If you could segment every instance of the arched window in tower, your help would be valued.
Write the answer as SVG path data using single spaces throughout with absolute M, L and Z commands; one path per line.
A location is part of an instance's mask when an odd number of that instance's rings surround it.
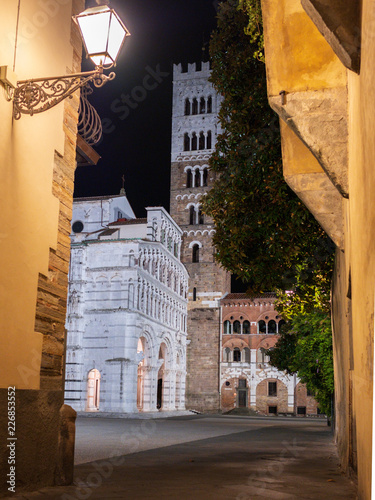
M 185 115 L 187 116 L 191 114 L 191 106 L 190 101 L 187 97 L 186 99 L 185 102 Z
M 243 361 L 246 363 L 250 363 L 250 349 L 246 347 L 245 347 L 243 351 Z
M 199 207 L 198 214 L 198 224 L 204 224 L 204 215 L 202 211 L 201 207 Z
M 250 322 L 246 320 L 243 323 L 243 334 L 250 334 Z
M 204 150 L 205 148 L 205 137 L 203 132 L 201 131 L 199 135 L 199 150 Z
M 207 113 L 212 113 L 212 96 L 209 96 L 207 100 Z
M 239 321 L 237 320 L 238 321 L 234 321 L 233 326 L 233 333 L 238 334 L 242 333 L 241 332 L 241 325 Z
M 190 138 L 188 133 L 185 133 L 184 136 L 184 151 L 190 151 Z
M 274 320 L 270 320 L 268 324 L 268 334 L 276 334 L 277 332 L 276 322 Z
M 233 351 L 233 362 L 241 362 L 241 353 L 240 349 L 236 347 Z
M 229 349 L 228 347 L 224 349 L 223 354 L 223 362 L 230 362 L 230 353 L 231 355 L 230 347 Z
M 231 334 L 231 322 L 228 320 L 227 319 L 224 323 L 224 334 Z
M 198 146 L 197 142 L 198 142 L 197 136 L 195 132 L 194 131 L 192 135 L 191 146 L 191 150 L 193 151 L 197 150 L 197 146 Z
M 200 102 L 200 114 L 204 114 L 206 111 L 206 101 L 204 97 L 201 97 Z
M 198 114 L 198 102 L 196 98 L 194 98 L 192 102 L 192 115 L 194 115 Z
M 259 334 L 263 334 L 267 333 L 267 326 L 264 320 L 262 320 L 258 322 L 258 332 Z
M 209 169 L 205 168 L 203 170 L 203 186 L 207 186 L 208 176 L 208 170 Z
M 195 218 L 195 208 L 192 204 L 189 209 L 189 224 L 191 225 L 195 225 L 196 221 Z
M 195 263 L 199 263 L 199 246 L 200 245 L 196 244 L 192 247 L 192 262 Z
M 205 148 L 210 149 L 212 148 L 212 133 L 213 132 L 209 131 L 207 133 L 207 147 Z
M 187 171 L 186 187 L 189 188 L 193 187 L 192 186 L 192 172 L 189 168 Z
M 201 178 L 199 169 L 196 169 L 195 172 L 195 181 L 194 186 L 196 187 L 200 187 L 200 184 Z

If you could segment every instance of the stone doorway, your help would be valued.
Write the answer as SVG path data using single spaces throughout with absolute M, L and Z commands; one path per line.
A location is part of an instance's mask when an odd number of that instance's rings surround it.
M 247 406 L 247 384 L 245 379 L 239 379 L 238 392 L 238 407 L 242 408 L 246 408 Z
M 158 410 L 161 409 L 162 405 L 163 387 L 163 381 L 160 377 L 158 380 L 157 389 L 157 408 Z
M 86 411 L 98 411 L 100 404 L 100 381 L 101 377 L 100 372 L 96 369 L 94 369 L 89 372 L 88 376 L 87 395 L 87 402 Z

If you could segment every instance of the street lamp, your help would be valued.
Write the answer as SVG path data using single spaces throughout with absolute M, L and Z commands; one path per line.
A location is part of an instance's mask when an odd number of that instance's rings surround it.
M 8 67 L 0 67 L 0 79 L 8 89 L 9 99 L 13 101 L 13 117 L 18 120 L 22 114 L 29 114 L 40 113 L 54 107 L 66 98 L 71 96 L 79 88 L 83 87 L 92 81 L 96 88 L 102 87 L 106 82 L 115 78 L 115 73 L 111 72 L 108 76 L 103 73 L 103 69 L 109 69 L 115 65 L 117 58 L 126 38 L 130 33 L 125 26 L 116 12 L 107 5 L 101 5 L 88 9 L 72 18 L 78 25 L 88 58 L 92 60 L 96 68 L 92 71 L 61 76 L 18 81 L 14 87 L 11 82 L 11 78 L 6 75 L 10 74 Z
M 78 24 L 85 47 L 87 55 L 93 61 L 96 66 L 111 66 L 115 64 L 119 53 L 124 43 L 126 36 L 131 35 L 118 15 L 114 10 L 105 5 L 88 9 L 78 15 L 73 17 L 74 21 Z

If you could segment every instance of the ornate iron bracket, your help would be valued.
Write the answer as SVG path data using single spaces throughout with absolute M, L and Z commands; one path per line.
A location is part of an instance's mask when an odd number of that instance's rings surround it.
M 78 132 L 88 145 L 92 146 L 98 143 L 102 136 L 102 125 L 101 120 L 96 110 L 88 100 L 87 96 L 93 93 L 93 89 L 89 84 L 81 89 L 79 112 Z
M 111 72 L 108 76 L 103 73 L 103 67 L 99 66 L 93 71 L 55 77 L 26 80 L 17 82 L 17 87 L 14 89 L 12 98 L 14 107 L 13 111 L 13 115 L 16 120 L 20 119 L 21 114 L 27 114 L 31 116 L 35 113 L 40 113 L 49 109 L 55 106 L 68 97 L 72 99 L 72 94 L 78 89 L 85 86 L 92 81 L 95 87 L 99 88 L 109 81 L 115 79 L 115 73 Z

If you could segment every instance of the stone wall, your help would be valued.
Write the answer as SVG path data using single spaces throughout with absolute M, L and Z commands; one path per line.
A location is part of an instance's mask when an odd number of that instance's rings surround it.
M 196 309 L 189 308 L 188 317 L 188 339 L 191 341 L 187 348 L 187 378 L 186 405 L 188 409 L 192 409 L 204 412 L 218 410 L 220 406 L 219 389 L 219 359 L 220 319 L 219 308 L 209 309 L 206 308 Z
M 319 406 L 313 396 L 309 395 L 306 387 L 304 384 L 298 383 L 295 390 L 295 412 L 298 417 L 298 408 L 306 408 L 306 415 L 316 415 L 318 412 L 318 408 Z
M 256 410 L 260 413 L 266 415 L 270 414 L 269 407 L 277 406 L 277 413 L 288 413 L 288 391 L 286 385 L 279 380 L 270 378 L 264 380 L 258 384 L 256 391 Z M 268 396 L 268 386 L 269 382 L 277 382 L 277 396 Z

